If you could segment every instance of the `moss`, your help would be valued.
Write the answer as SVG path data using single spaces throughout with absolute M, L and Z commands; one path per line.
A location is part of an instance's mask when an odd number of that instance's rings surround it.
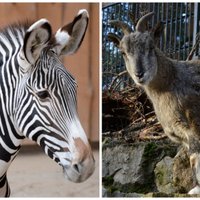
M 177 149 L 179 145 L 177 144 L 172 143 L 167 140 L 166 141 L 165 143 L 161 143 L 159 146 L 159 149 L 164 151 L 164 156 L 168 156 L 173 158 L 174 157 L 175 157 L 177 153 Z
M 167 155 L 171 157 L 172 155 L 172 157 L 177 154 L 176 153 L 177 146 L 174 145 L 168 142 L 168 140 L 162 141 L 137 142 L 133 143 L 121 143 L 121 144 L 115 141 L 105 140 L 103 151 L 107 148 L 111 149 L 112 150 L 115 146 L 119 146 L 119 144 L 127 148 L 129 149 L 127 150 L 133 151 L 137 150 L 140 145 L 140 152 L 141 150 L 142 155 L 142 159 L 139 165 L 140 169 L 139 173 L 137 174 L 141 175 L 139 183 L 129 183 L 122 185 L 124 184 L 116 183 L 114 180 L 114 174 L 110 176 L 103 178 L 103 184 L 106 189 L 111 193 L 115 191 L 119 191 L 125 193 L 141 193 L 145 194 L 149 192 L 156 191 L 157 191 L 155 181 L 155 176 L 154 172 L 155 166 L 163 157 Z M 160 172 L 158 175 L 159 182 L 163 182 L 164 180 L 164 173 Z M 144 148 L 141 147 L 142 145 Z M 143 153 L 142 151 L 143 148 Z
M 160 186 L 161 185 L 162 185 L 164 181 L 164 172 L 162 171 L 158 171 L 160 172 L 156 174 L 156 178 Z
M 132 184 L 131 183 L 122 185 L 117 183 L 114 183 L 114 187 L 118 189 L 117 190 L 122 192 L 125 193 L 138 193 L 143 194 L 147 193 L 152 190 L 151 185 L 152 184 L 142 184 L 142 185 L 138 183 Z
M 108 177 L 104 177 L 102 180 L 104 186 L 111 186 L 114 182 L 113 176 L 106 176 Z
M 114 182 L 113 176 L 108 176 L 110 177 L 103 178 L 102 182 L 104 187 L 107 189 L 109 193 L 114 193 L 112 192 L 119 191 L 125 193 L 140 193 L 142 194 L 147 193 L 152 190 L 151 186 L 152 184 L 147 183 L 144 185 L 143 183 L 142 185 L 138 183 L 134 184 L 130 184 L 132 183 L 122 185 L 122 184 Z
M 113 192 L 118 191 L 118 188 L 112 185 L 108 187 L 106 187 L 106 188 L 110 194 L 115 193 Z
M 118 188 L 113 184 L 114 182 L 113 175 L 105 177 L 102 179 L 103 186 L 107 189 L 109 193 L 113 193 L 113 192 L 118 190 Z
M 156 149 L 158 148 L 157 144 L 153 142 L 149 142 L 151 143 L 147 143 L 146 147 L 145 145 L 144 153 L 144 157 L 152 158 L 152 156 L 156 153 Z

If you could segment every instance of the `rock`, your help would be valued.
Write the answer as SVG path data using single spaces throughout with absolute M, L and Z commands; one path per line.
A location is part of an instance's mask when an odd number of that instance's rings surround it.
M 143 194 L 133 193 L 124 193 L 119 191 L 115 191 L 115 193 L 114 191 L 110 197 L 143 197 Z
M 103 185 L 112 193 L 115 191 L 119 191 L 123 193 L 146 193 L 152 191 L 156 191 L 156 187 L 154 179 L 154 169 L 156 165 L 165 155 L 174 156 L 176 155 L 177 146 L 168 142 L 162 143 L 164 142 L 155 141 L 157 142 L 141 142 L 130 144 L 121 144 L 106 146 L 104 146 L 102 155 L 103 161 Z
M 109 192 L 106 188 L 102 187 L 102 197 L 142 197 L 143 195 L 144 194 L 132 193 L 124 193 L 119 191 L 115 191 L 112 193 Z
M 114 193 L 113 191 L 112 197 L 125 197 L 125 193 L 121 193 L 120 191 L 115 191 Z
M 107 188 L 106 190 L 103 186 L 102 189 L 102 197 L 108 197 L 108 193 Z
M 106 177 L 109 173 L 108 167 L 106 167 L 106 163 L 104 161 L 102 164 L 102 178 Z
M 135 193 L 128 193 L 124 196 L 127 197 L 138 197 L 136 198 L 140 197 L 143 197 L 143 194 Z
M 195 180 L 193 172 L 191 168 L 190 169 L 189 156 L 187 150 L 183 148 L 181 148 L 181 149 L 178 153 L 174 158 L 166 157 L 159 162 L 156 166 L 155 171 L 154 169 L 155 175 L 155 180 L 157 188 L 159 192 L 168 194 L 173 193 L 188 193 L 195 185 Z
M 200 194 L 196 195 L 182 194 L 176 193 L 168 194 L 160 192 L 150 192 L 152 193 L 148 193 L 143 196 L 144 197 L 200 197 Z
M 173 197 L 173 194 L 168 194 L 160 192 L 151 192 L 146 194 L 145 193 L 144 197 Z
M 165 157 L 159 162 L 158 162 L 154 171 L 156 179 L 155 180 L 158 191 L 160 192 L 169 194 L 170 193 L 174 193 L 175 191 L 173 183 L 173 172 L 172 174 L 173 166 L 173 158 L 167 156 Z

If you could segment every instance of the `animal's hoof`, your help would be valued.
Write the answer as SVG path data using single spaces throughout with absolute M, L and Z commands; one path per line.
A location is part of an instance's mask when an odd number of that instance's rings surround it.
M 187 193 L 190 194 L 192 195 L 193 194 L 200 194 L 200 186 L 197 185 L 197 186 L 192 189 Z

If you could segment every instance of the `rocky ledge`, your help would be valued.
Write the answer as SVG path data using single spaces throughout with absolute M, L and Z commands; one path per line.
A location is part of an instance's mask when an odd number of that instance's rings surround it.
M 190 167 L 188 154 L 186 150 L 178 146 L 166 139 L 162 140 L 137 142 L 128 144 L 112 140 L 107 140 L 103 145 L 103 150 L 102 157 L 103 161 L 102 165 L 103 197 L 192 197 L 186 193 L 195 186 L 193 173 Z M 198 195 L 193 195 L 193 197 L 198 197 Z

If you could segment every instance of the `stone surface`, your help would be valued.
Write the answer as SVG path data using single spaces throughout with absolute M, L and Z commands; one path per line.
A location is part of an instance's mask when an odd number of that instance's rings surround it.
M 154 170 L 156 165 L 163 157 L 167 155 L 171 156 L 175 156 L 177 150 L 177 146 L 167 142 L 163 143 L 164 142 L 155 141 L 157 142 L 141 142 L 130 144 L 115 144 L 104 146 L 102 155 L 103 163 L 103 184 L 108 191 L 112 194 L 116 191 L 119 191 L 123 193 L 145 193 L 157 190 L 154 178 Z
M 106 188 L 102 187 L 102 197 L 143 197 L 144 195 L 143 194 L 133 193 L 125 193 L 118 191 L 114 191 L 113 193 L 109 192 Z
M 127 197 L 127 195 L 134 195 L 136 194 L 140 196 L 149 193 L 155 196 L 157 195 L 161 197 L 174 197 L 175 194 L 181 197 L 188 193 L 195 185 L 195 181 L 194 174 L 191 168 L 190 169 L 189 156 L 187 150 L 176 145 L 167 139 L 160 141 L 153 141 L 129 143 L 116 142 L 116 140 L 112 140 L 104 144 L 102 156 L 103 176 L 103 184 L 109 197 L 115 196 L 116 197 Z
M 173 172 L 172 174 L 173 166 L 173 158 L 166 156 L 159 162 L 158 162 L 154 171 L 155 175 L 155 180 L 158 191 L 161 192 L 169 194 L 170 193 L 174 193 L 175 191 L 173 183 Z
M 169 194 L 174 193 L 188 193 L 195 185 L 195 179 L 194 174 L 191 168 L 190 169 L 189 156 L 187 150 L 183 148 L 181 148 L 181 149 L 178 153 L 174 158 L 171 158 L 167 156 L 162 159 L 156 166 L 155 171 L 154 169 L 155 175 L 155 180 L 158 191 L 160 192 Z
M 179 198 L 184 197 L 198 197 L 199 199 L 200 195 L 198 194 L 199 195 L 194 195 L 184 194 L 176 193 L 168 194 L 160 192 L 150 192 L 152 193 L 148 193 L 142 196 L 145 197 L 181 197 Z

